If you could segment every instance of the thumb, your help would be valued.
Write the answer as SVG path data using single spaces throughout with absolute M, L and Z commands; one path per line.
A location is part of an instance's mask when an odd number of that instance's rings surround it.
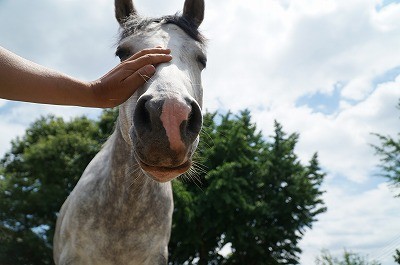
M 152 65 L 147 65 L 134 72 L 134 73 L 123 80 L 125 92 L 130 95 L 126 95 L 130 97 L 132 93 L 133 93 L 139 88 L 147 82 L 154 74 L 156 70 L 154 66 Z
M 154 66 L 152 65 L 146 65 L 138 70 L 137 73 L 141 76 L 145 83 L 146 82 L 147 82 L 154 74 L 156 70 Z
M 136 90 L 150 79 L 154 74 L 156 70 L 154 66 L 152 65 L 146 65 L 135 72 L 123 80 L 125 87 L 127 86 L 132 89 Z

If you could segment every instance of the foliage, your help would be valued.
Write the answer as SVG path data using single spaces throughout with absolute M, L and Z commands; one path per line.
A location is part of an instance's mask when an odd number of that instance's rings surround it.
M 395 187 L 400 187 L 400 132 L 399 132 L 396 139 L 390 136 L 386 136 L 378 134 L 375 134 L 380 141 L 380 145 L 373 145 L 377 155 L 380 156 L 380 163 L 382 163 L 378 166 L 382 169 L 384 173 L 382 175 L 388 179 Z M 400 110 L 400 100 L 397 108 Z M 400 196 L 400 194 L 397 195 Z
M 320 256 L 316 258 L 316 265 L 378 265 L 382 264 L 376 261 L 368 261 L 366 257 L 362 257 L 362 256 L 356 253 L 349 252 L 345 250 L 343 254 L 342 260 L 334 257 L 333 258 L 329 251 L 325 250 L 323 250 Z
M 52 264 L 52 242 L 57 214 L 62 204 L 77 182 L 86 166 L 98 151 L 109 133 L 108 123 L 113 119 L 115 111 L 105 111 L 98 123 L 83 117 L 66 122 L 62 119 L 51 116 L 42 118 L 32 124 L 27 130 L 24 136 L 13 141 L 11 151 L 7 153 L 0 163 L 1 172 L 0 185 L 0 264 L 4 265 L 11 264 Z
M 204 130 L 195 167 L 197 172 L 173 182 L 175 203 L 172 237 L 170 246 L 171 264 L 194 264 L 197 258 L 199 264 L 298 264 L 298 243 L 307 227 L 311 227 L 318 214 L 325 211 L 321 195 L 320 186 L 324 176 L 319 167 L 316 154 L 306 166 L 300 162 L 294 151 L 299 134 L 286 135 L 279 123 L 275 123 L 274 135 L 266 141 L 251 120 L 250 113 L 245 111 L 236 116 L 229 114 L 223 116 L 207 113 L 204 118 Z M 99 121 L 93 121 L 83 117 L 68 122 L 51 116 L 38 120 L 28 128 L 25 135 L 12 142 L 12 148 L 0 162 L 0 265 L 52 264 L 51 248 L 57 214 L 63 202 L 75 185 L 84 169 L 112 131 L 117 114 L 117 110 L 106 110 Z M 232 253 L 226 256 L 219 255 L 219 250 L 227 243 L 232 243 Z
M 394 256 L 393 257 L 396 263 L 399 264 L 400 264 L 400 250 L 398 249 L 396 249 L 396 252 Z
M 230 113 L 220 117 L 209 113 L 204 116 L 204 130 L 199 148 L 199 155 L 202 166 L 196 175 L 189 176 L 197 186 L 184 178 L 180 181 L 173 181 L 175 206 L 170 251 L 170 264 L 298 264 L 300 250 L 298 244 L 307 227 L 311 227 L 317 215 L 326 210 L 321 199 L 322 192 L 320 186 L 324 176 L 318 165 L 317 155 L 314 155 L 307 165 L 301 164 L 294 151 L 298 138 L 298 134 L 285 135 L 280 124 L 276 122 L 274 134 L 267 142 L 251 121 L 250 112 L 244 111 L 235 117 Z M 232 253 L 225 257 L 217 252 L 227 243 L 232 243 Z
M 376 155 L 380 156 L 380 163 L 379 167 L 381 168 L 383 172 L 382 176 L 386 177 L 389 181 L 394 187 L 400 187 L 400 132 L 398 132 L 396 140 L 394 137 L 381 135 L 382 134 L 375 134 L 380 141 L 380 145 L 372 145 L 375 150 Z M 400 264 L 400 250 L 396 250 L 394 257 L 396 263 Z M 400 111 L 400 99 L 397 107 Z M 400 193 L 396 195 L 400 198 Z

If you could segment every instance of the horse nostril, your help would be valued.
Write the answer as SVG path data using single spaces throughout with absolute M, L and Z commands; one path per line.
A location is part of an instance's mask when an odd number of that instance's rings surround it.
M 136 128 L 140 128 L 144 129 L 151 130 L 152 126 L 151 125 L 151 119 L 149 109 L 149 103 L 152 97 L 153 96 L 147 95 L 146 96 L 142 96 L 138 101 L 135 109 L 134 114 L 133 120 Z
M 202 116 L 200 108 L 198 104 L 194 101 L 192 101 L 190 105 L 191 105 L 191 111 L 188 118 L 187 129 L 188 133 L 190 133 L 196 136 L 196 138 L 201 129 L 202 125 Z
M 202 126 L 202 117 L 201 110 L 197 102 L 191 98 L 183 99 L 185 98 L 165 97 L 167 98 L 155 97 L 151 95 L 143 95 L 138 99 L 133 116 L 133 122 L 137 141 L 146 142 L 152 146 L 158 146 L 155 148 L 161 148 L 160 144 L 169 144 L 169 149 L 180 152 L 192 144 L 197 138 Z M 166 141 L 162 141 L 164 136 Z

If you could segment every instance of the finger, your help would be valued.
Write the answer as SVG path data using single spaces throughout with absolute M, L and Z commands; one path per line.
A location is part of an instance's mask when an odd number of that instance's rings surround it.
M 170 54 L 171 52 L 171 50 L 169 49 L 165 49 L 159 46 L 158 46 L 155 48 L 145 49 L 140 51 L 136 53 L 126 60 L 127 61 L 134 60 L 146 55 L 151 54 Z
M 132 61 L 128 61 L 124 62 L 124 67 L 127 69 L 135 71 L 147 65 L 157 65 L 159 64 L 168 62 L 172 60 L 172 56 L 168 54 L 147 54 L 147 55 L 140 57 L 137 59 Z
M 146 65 L 137 71 L 137 74 L 146 82 L 153 76 L 156 70 L 155 66 L 151 65 Z
M 154 74 L 156 70 L 154 66 L 152 65 L 146 65 L 124 79 L 124 87 L 126 87 L 128 91 L 127 90 L 128 95 L 133 93 L 140 87 L 146 83 Z

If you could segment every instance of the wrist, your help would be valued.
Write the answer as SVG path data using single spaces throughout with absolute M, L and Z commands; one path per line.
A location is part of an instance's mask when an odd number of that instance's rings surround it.
M 88 103 L 89 103 L 91 107 L 104 108 L 111 108 L 116 106 L 116 104 L 113 104 L 114 101 L 107 98 L 106 92 L 103 87 L 104 85 L 101 79 L 99 79 L 94 81 L 88 82 L 86 83 L 87 89 L 86 87 L 88 98 Z

